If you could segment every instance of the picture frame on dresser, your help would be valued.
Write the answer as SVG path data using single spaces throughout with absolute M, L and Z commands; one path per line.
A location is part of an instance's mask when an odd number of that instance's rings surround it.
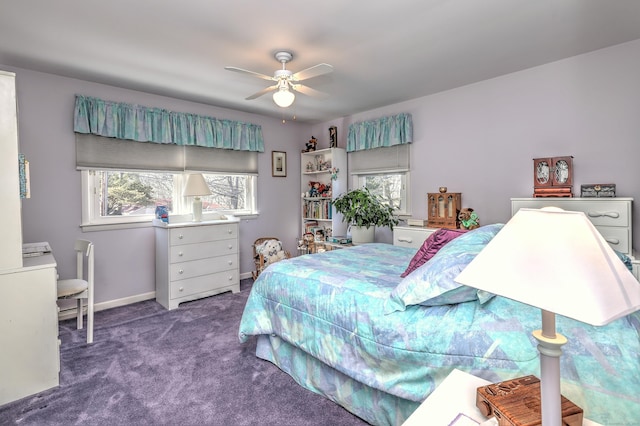
M 286 159 L 286 152 L 278 151 L 272 151 L 272 177 L 287 177 Z

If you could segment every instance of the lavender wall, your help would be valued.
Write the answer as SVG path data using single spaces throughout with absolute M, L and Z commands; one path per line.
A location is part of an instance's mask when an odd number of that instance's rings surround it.
M 75 139 L 72 131 L 74 96 L 80 94 L 113 100 L 260 124 L 263 129 L 266 152 L 259 154 L 258 202 L 260 214 L 257 218 L 242 220 L 240 228 L 240 273 L 253 270 L 251 245 L 257 237 L 267 235 L 281 236 L 289 250 L 293 250 L 298 229 L 299 177 L 300 151 L 308 137 L 308 127 L 297 123 L 283 123 L 279 120 L 89 82 L 0 65 L 0 69 L 16 72 L 19 113 L 19 139 L 20 149 L 30 161 L 32 198 L 22 201 L 23 242 L 48 241 L 54 250 L 60 276 L 73 276 L 75 261 L 72 249 L 74 240 L 80 237 L 92 240 L 96 246 L 96 303 L 110 301 L 155 291 L 154 231 L 151 227 L 145 228 L 84 232 L 80 229 L 81 217 L 81 189 L 80 172 L 75 170 Z M 272 178 L 271 173 L 271 150 L 287 151 L 288 173 L 287 178 Z
M 574 195 L 579 193 L 580 184 L 593 183 L 616 183 L 618 196 L 633 197 L 636 201 L 634 212 L 634 248 L 640 248 L 640 169 L 640 40 L 627 43 L 426 97 L 381 108 L 312 127 L 312 133 L 324 134 L 330 125 L 338 125 L 340 146 L 345 146 L 346 133 L 350 123 L 403 112 L 413 113 L 414 141 L 412 148 L 411 195 L 413 216 L 426 218 L 426 193 L 437 191 L 439 186 L 447 186 L 451 192 L 461 192 L 463 207 L 473 207 L 483 223 L 504 222 L 510 217 L 510 198 L 533 196 L 533 157 L 574 155 Z M 377 229 L 376 240 L 391 241 L 391 234 Z
M 414 217 L 426 217 L 426 194 L 442 186 L 463 194 L 463 206 L 476 209 L 483 223 L 504 222 L 510 217 L 510 197 L 529 197 L 532 193 L 532 158 L 548 156 L 574 155 L 574 193 L 582 183 L 617 183 L 618 195 L 640 198 L 640 44 L 639 40 L 433 95 L 312 126 L 294 123 L 282 124 L 279 120 L 83 81 L 7 67 L 0 68 L 16 72 L 18 89 L 20 146 L 31 162 L 33 198 L 23 201 L 24 242 L 48 240 L 55 250 L 61 275 L 72 273 L 73 256 L 66 251 L 77 237 L 82 236 L 96 241 L 97 267 L 96 301 L 103 302 L 154 291 L 154 236 L 150 228 L 81 233 L 80 227 L 80 175 L 75 169 L 74 137 L 72 130 L 72 110 L 75 93 L 122 101 L 255 123 L 263 125 L 266 153 L 259 155 L 259 218 L 241 222 L 241 273 L 251 272 L 251 242 L 260 235 L 279 235 L 291 251 L 299 228 L 299 184 L 300 150 L 312 134 L 319 139 L 319 148 L 328 147 L 328 126 L 338 126 L 339 146 L 344 147 L 348 125 L 354 122 L 402 112 L 413 113 L 414 137 L 410 191 Z M 271 178 L 271 150 L 287 151 L 288 178 Z M 377 230 L 377 241 L 391 242 L 391 234 L 386 230 Z M 640 209 L 634 208 L 634 221 L 640 229 Z M 634 231 L 634 247 L 640 247 L 640 231 Z

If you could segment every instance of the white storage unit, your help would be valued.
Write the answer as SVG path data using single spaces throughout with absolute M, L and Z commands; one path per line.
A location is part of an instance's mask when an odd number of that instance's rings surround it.
M 633 258 L 632 239 L 632 206 L 633 198 L 618 197 L 610 198 L 550 198 L 511 198 L 512 216 L 521 208 L 531 208 L 538 209 L 551 206 L 570 211 L 577 211 L 584 212 L 612 248 Z
M 58 386 L 59 382 L 59 358 L 58 317 L 56 279 L 56 262 L 51 253 L 23 259 L 22 250 L 21 203 L 19 191 L 17 117 L 15 82 L 15 74 L 0 71 L 0 200 L 3 229 L 0 241 L 0 325 L 1 346 L 0 353 L 0 405 Z
M 324 229 L 325 235 L 340 236 L 346 236 L 347 224 L 342 221 L 342 215 L 335 212 L 332 203 L 333 199 L 347 191 L 347 155 L 344 148 L 329 148 L 301 154 L 301 185 L 302 203 L 301 207 L 302 227 L 302 233 L 305 233 L 305 223 L 309 221 L 317 221 L 317 226 Z M 331 196 L 323 197 L 313 196 L 309 182 L 318 182 L 324 185 L 331 185 Z M 337 173 L 333 174 L 332 169 L 337 169 Z
M 13 270 L 0 270 L 0 334 L 2 338 L 2 348 L 0 352 L 0 405 L 58 386 L 60 365 L 59 357 L 58 322 L 56 262 L 51 253 L 39 256 L 24 258 L 24 267 Z
M 240 291 L 239 274 L 238 219 L 169 224 L 154 221 L 156 240 L 156 301 L 169 310 L 177 308 L 179 303 L 230 291 L 235 293 Z
M 432 228 L 408 226 L 395 226 L 393 232 L 393 245 L 418 249 L 430 235 L 439 228 Z

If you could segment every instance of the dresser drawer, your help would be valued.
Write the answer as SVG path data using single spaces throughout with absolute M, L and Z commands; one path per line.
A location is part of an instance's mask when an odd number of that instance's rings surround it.
M 185 262 L 175 263 L 170 265 L 170 281 L 180 280 L 227 270 L 237 268 L 237 253 L 224 256 L 219 256 L 214 258 L 202 259 Z
M 210 226 L 193 226 L 170 230 L 170 245 L 172 246 L 211 241 L 215 241 L 223 239 L 228 239 L 237 238 L 238 230 L 237 224 L 224 224 L 226 225 Z
M 237 239 L 230 239 L 228 240 L 224 240 L 209 242 L 172 246 L 170 250 L 170 263 L 184 262 L 194 260 L 220 256 L 230 254 L 238 253 Z
M 414 248 L 418 249 L 429 236 L 438 229 L 435 228 L 407 227 L 394 227 L 393 234 L 393 245 L 397 246 Z
M 170 299 L 178 299 L 187 297 L 196 294 L 206 292 L 215 292 L 216 289 L 223 288 L 239 284 L 239 276 L 237 268 L 232 270 L 226 271 L 204 276 L 200 276 L 173 282 L 170 285 Z
M 511 200 L 513 216 L 521 208 L 529 208 L 538 209 L 549 206 L 558 207 L 568 211 L 576 211 L 583 212 L 613 249 L 631 256 L 632 252 L 632 222 L 631 211 L 633 199 L 624 197 L 612 198 L 515 198 Z
M 632 244 L 630 240 L 629 230 L 625 228 L 612 227 L 596 226 L 596 228 L 613 249 L 631 256 L 632 250 Z
M 532 208 L 537 209 L 549 206 L 558 207 L 570 211 L 579 211 L 584 212 L 594 225 L 603 226 L 611 226 L 628 227 L 630 224 L 630 202 L 622 200 L 610 200 L 600 199 L 596 200 L 563 198 L 539 198 L 535 199 L 518 199 L 512 201 L 512 216 L 521 208 Z

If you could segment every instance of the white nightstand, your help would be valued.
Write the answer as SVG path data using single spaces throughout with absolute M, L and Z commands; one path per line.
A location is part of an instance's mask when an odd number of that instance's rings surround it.
M 492 383 L 488 381 L 459 370 L 454 369 L 447 377 L 403 424 L 402 426 L 448 426 L 459 414 L 463 414 L 479 423 L 489 420 L 482 415 L 475 405 L 477 388 Z M 582 426 L 603 426 L 584 418 Z
M 406 421 L 402 426 L 422 426 L 427 424 L 431 426 L 448 426 L 459 413 L 463 413 L 479 423 L 483 422 L 487 420 L 475 406 L 477 388 L 492 383 L 488 381 L 459 370 L 454 369 L 440 385 L 429 396 L 419 407 Z

